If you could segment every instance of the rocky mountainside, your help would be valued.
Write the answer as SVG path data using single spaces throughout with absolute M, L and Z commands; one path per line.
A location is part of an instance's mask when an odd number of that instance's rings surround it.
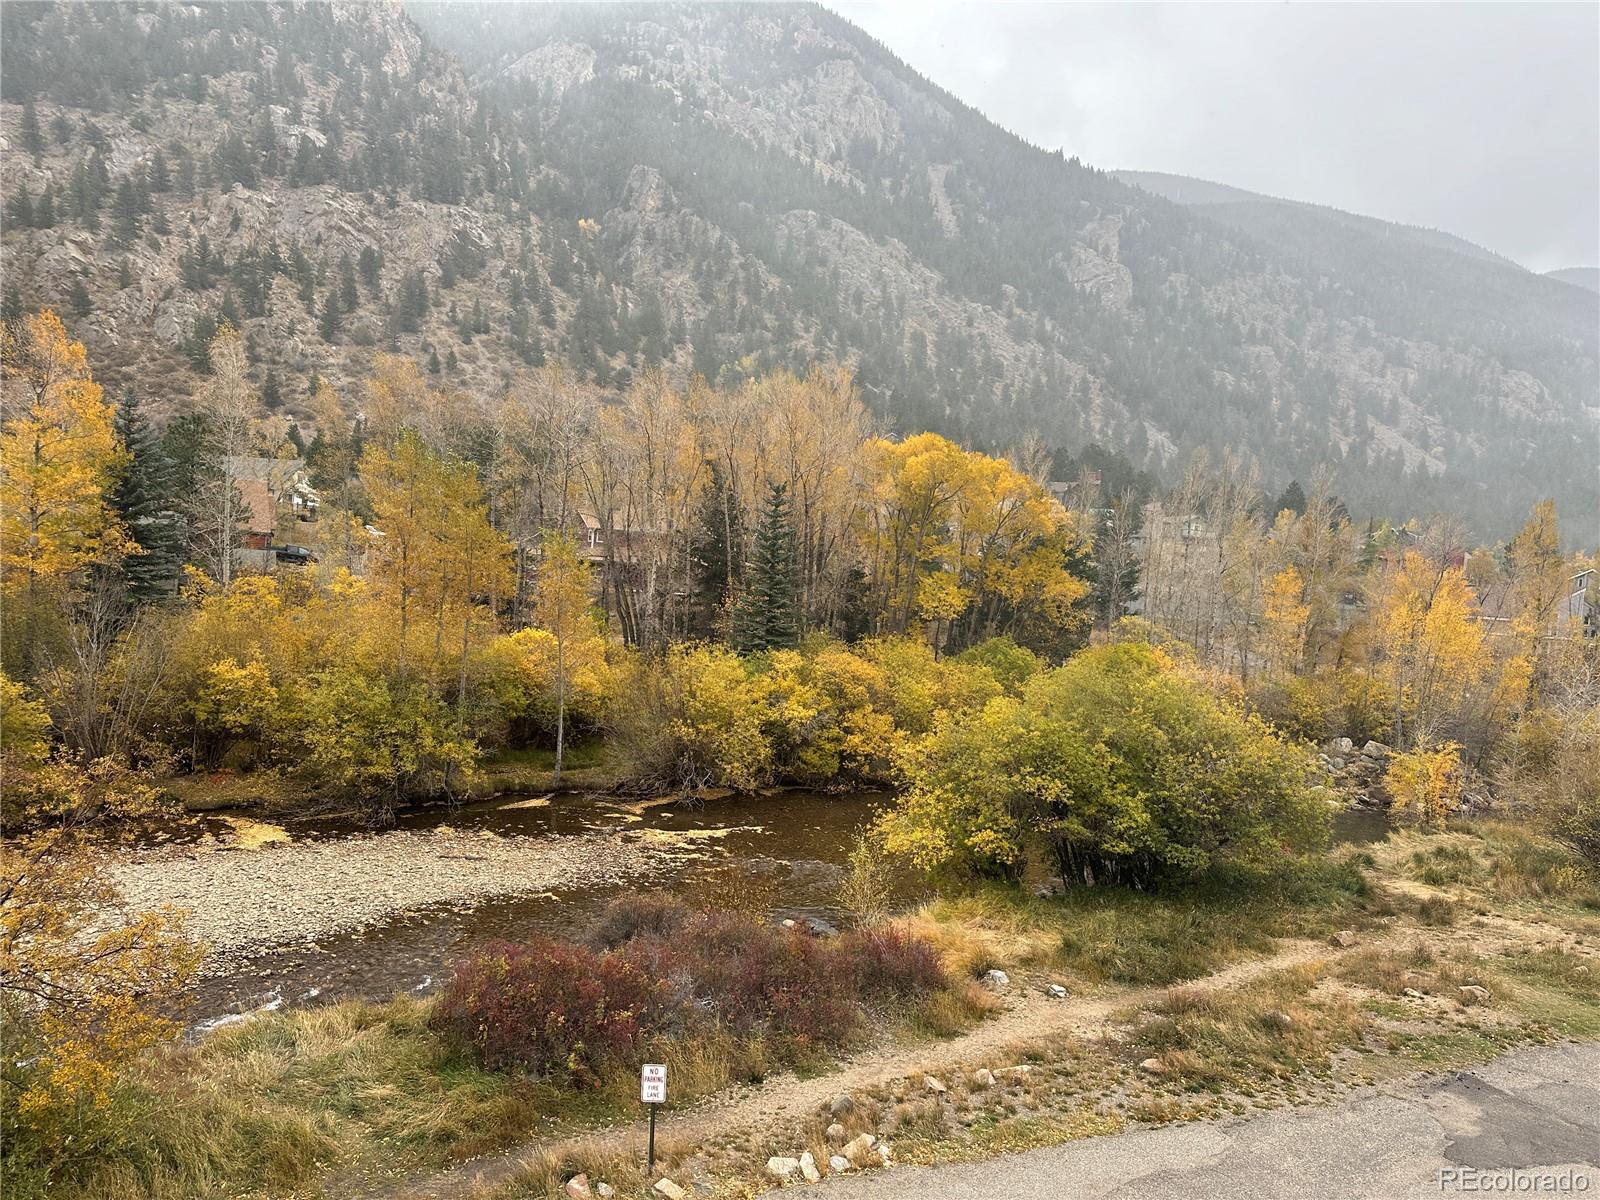
M 1600 502 L 1595 486 L 1600 298 L 1434 237 L 1402 236 L 1332 211 L 1236 197 L 1194 208 L 1012 137 L 919 76 L 846 21 L 812 5 L 68 5 L 17 0 L 0 9 L 6 304 L 61 306 L 102 374 L 176 410 L 204 371 L 204 336 L 221 319 L 244 328 L 267 401 L 299 416 L 313 375 L 331 379 L 354 407 L 373 352 L 390 348 L 422 358 L 442 381 L 491 399 L 523 365 L 558 359 L 603 387 L 620 388 L 644 365 L 725 377 L 828 357 L 854 363 L 864 396 L 891 430 L 933 428 L 991 449 L 1033 432 L 1072 450 L 1095 441 L 1170 475 L 1196 446 L 1244 448 L 1260 456 L 1269 487 L 1330 461 L 1353 512 L 1407 514 L 1449 506 L 1500 534 L 1540 495 L 1590 524 Z

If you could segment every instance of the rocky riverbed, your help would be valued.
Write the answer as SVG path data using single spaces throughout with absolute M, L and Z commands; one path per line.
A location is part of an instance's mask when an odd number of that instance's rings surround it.
M 628 832 L 527 837 L 441 826 L 305 841 L 244 839 L 154 849 L 118 857 L 108 868 L 127 901 L 136 911 L 170 905 L 187 912 L 190 933 L 208 947 L 202 971 L 210 976 L 234 970 L 266 949 L 296 945 L 314 949 L 321 939 L 362 931 L 412 909 L 443 906 L 469 907 L 492 898 L 533 895 L 575 886 L 608 887 L 649 876 L 673 865 L 671 850 Z

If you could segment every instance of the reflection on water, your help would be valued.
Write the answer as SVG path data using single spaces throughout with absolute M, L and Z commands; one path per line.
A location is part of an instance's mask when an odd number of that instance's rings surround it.
M 561 891 L 407 910 L 378 926 L 260 955 L 246 970 L 200 982 L 190 1020 L 211 1023 L 232 1014 L 358 996 L 377 998 L 431 990 L 448 975 L 450 963 L 474 942 L 491 938 L 517 938 L 533 932 L 580 934 L 605 904 L 631 886 L 664 891 L 697 905 L 763 913 L 775 919 L 819 917 L 837 925 L 843 918 L 835 901 L 853 836 L 889 799 L 882 793 L 829 794 L 782 792 L 764 796 L 732 796 L 695 805 L 629 801 L 600 797 L 511 797 L 461 808 L 424 810 L 401 815 L 401 828 L 453 828 L 532 838 L 622 830 L 671 850 L 676 868 L 642 883 L 585 888 L 580 879 Z M 1384 840 L 1390 830 L 1386 811 L 1347 808 L 1333 816 L 1334 844 L 1364 845 Z M 348 822 L 316 822 L 293 828 L 294 838 L 338 839 L 362 829 Z M 924 881 L 908 874 L 893 880 L 894 898 L 909 903 L 925 893 Z
M 1349 807 L 1337 811 L 1333 818 L 1332 838 L 1334 845 L 1366 845 L 1384 841 L 1389 837 L 1390 825 L 1387 810 Z
M 448 974 L 450 962 L 474 942 L 490 938 L 515 938 L 538 932 L 573 935 L 582 931 L 606 903 L 632 886 L 668 892 L 695 904 L 765 913 L 776 919 L 818 917 L 838 924 L 837 892 L 855 833 L 889 800 L 881 793 L 826 794 L 784 792 L 761 796 L 732 796 L 694 805 L 633 802 L 601 797 L 514 797 L 453 809 L 422 810 L 401 815 L 401 828 L 449 828 L 531 838 L 622 830 L 672 852 L 673 870 L 638 884 L 585 888 L 580 879 L 562 891 L 408 910 L 373 928 L 262 954 L 246 970 L 205 980 L 198 984 L 190 1021 L 202 1022 L 283 1002 L 293 1005 L 358 996 L 384 998 L 400 993 L 429 991 Z M 338 839 L 359 830 L 349 822 L 313 822 L 292 829 L 296 839 Z M 922 882 L 908 875 L 895 880 L 896 897 L 908 901 L 921 894 Z

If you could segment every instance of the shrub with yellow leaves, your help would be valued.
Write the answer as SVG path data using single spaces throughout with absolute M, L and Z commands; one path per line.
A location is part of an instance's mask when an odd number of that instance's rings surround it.
M 1392 755 L 1385 770 L 1384 784 L 1391 797 L 1395 811 L 1429 828 L 1437 828 L 1460 803 L 1462 787 L 1461 747 L 1452 741 L 1433 746 Z

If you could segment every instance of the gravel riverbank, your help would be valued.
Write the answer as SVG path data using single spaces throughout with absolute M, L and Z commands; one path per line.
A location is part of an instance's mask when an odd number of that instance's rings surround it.
M 647 876 L 670 865 L 672 855 L 628 833 L 524 837 L 443 827 L 431 830 L 387 832 L 316 841 L 276 841 L 254 847 L 171 847 L 122 856 L 110 863 L 109 872 L 134 910 L 170 905 L 187 911 L 190 934 L 208 946 L 202 970 L 207 975 L 231 971 L 265 948 L 314 944 L 320 939 L 373 926 L 405 910 L 440 904 L 470 905 L 493 897 L 533 894 L 564 888 L 603 886 Z

